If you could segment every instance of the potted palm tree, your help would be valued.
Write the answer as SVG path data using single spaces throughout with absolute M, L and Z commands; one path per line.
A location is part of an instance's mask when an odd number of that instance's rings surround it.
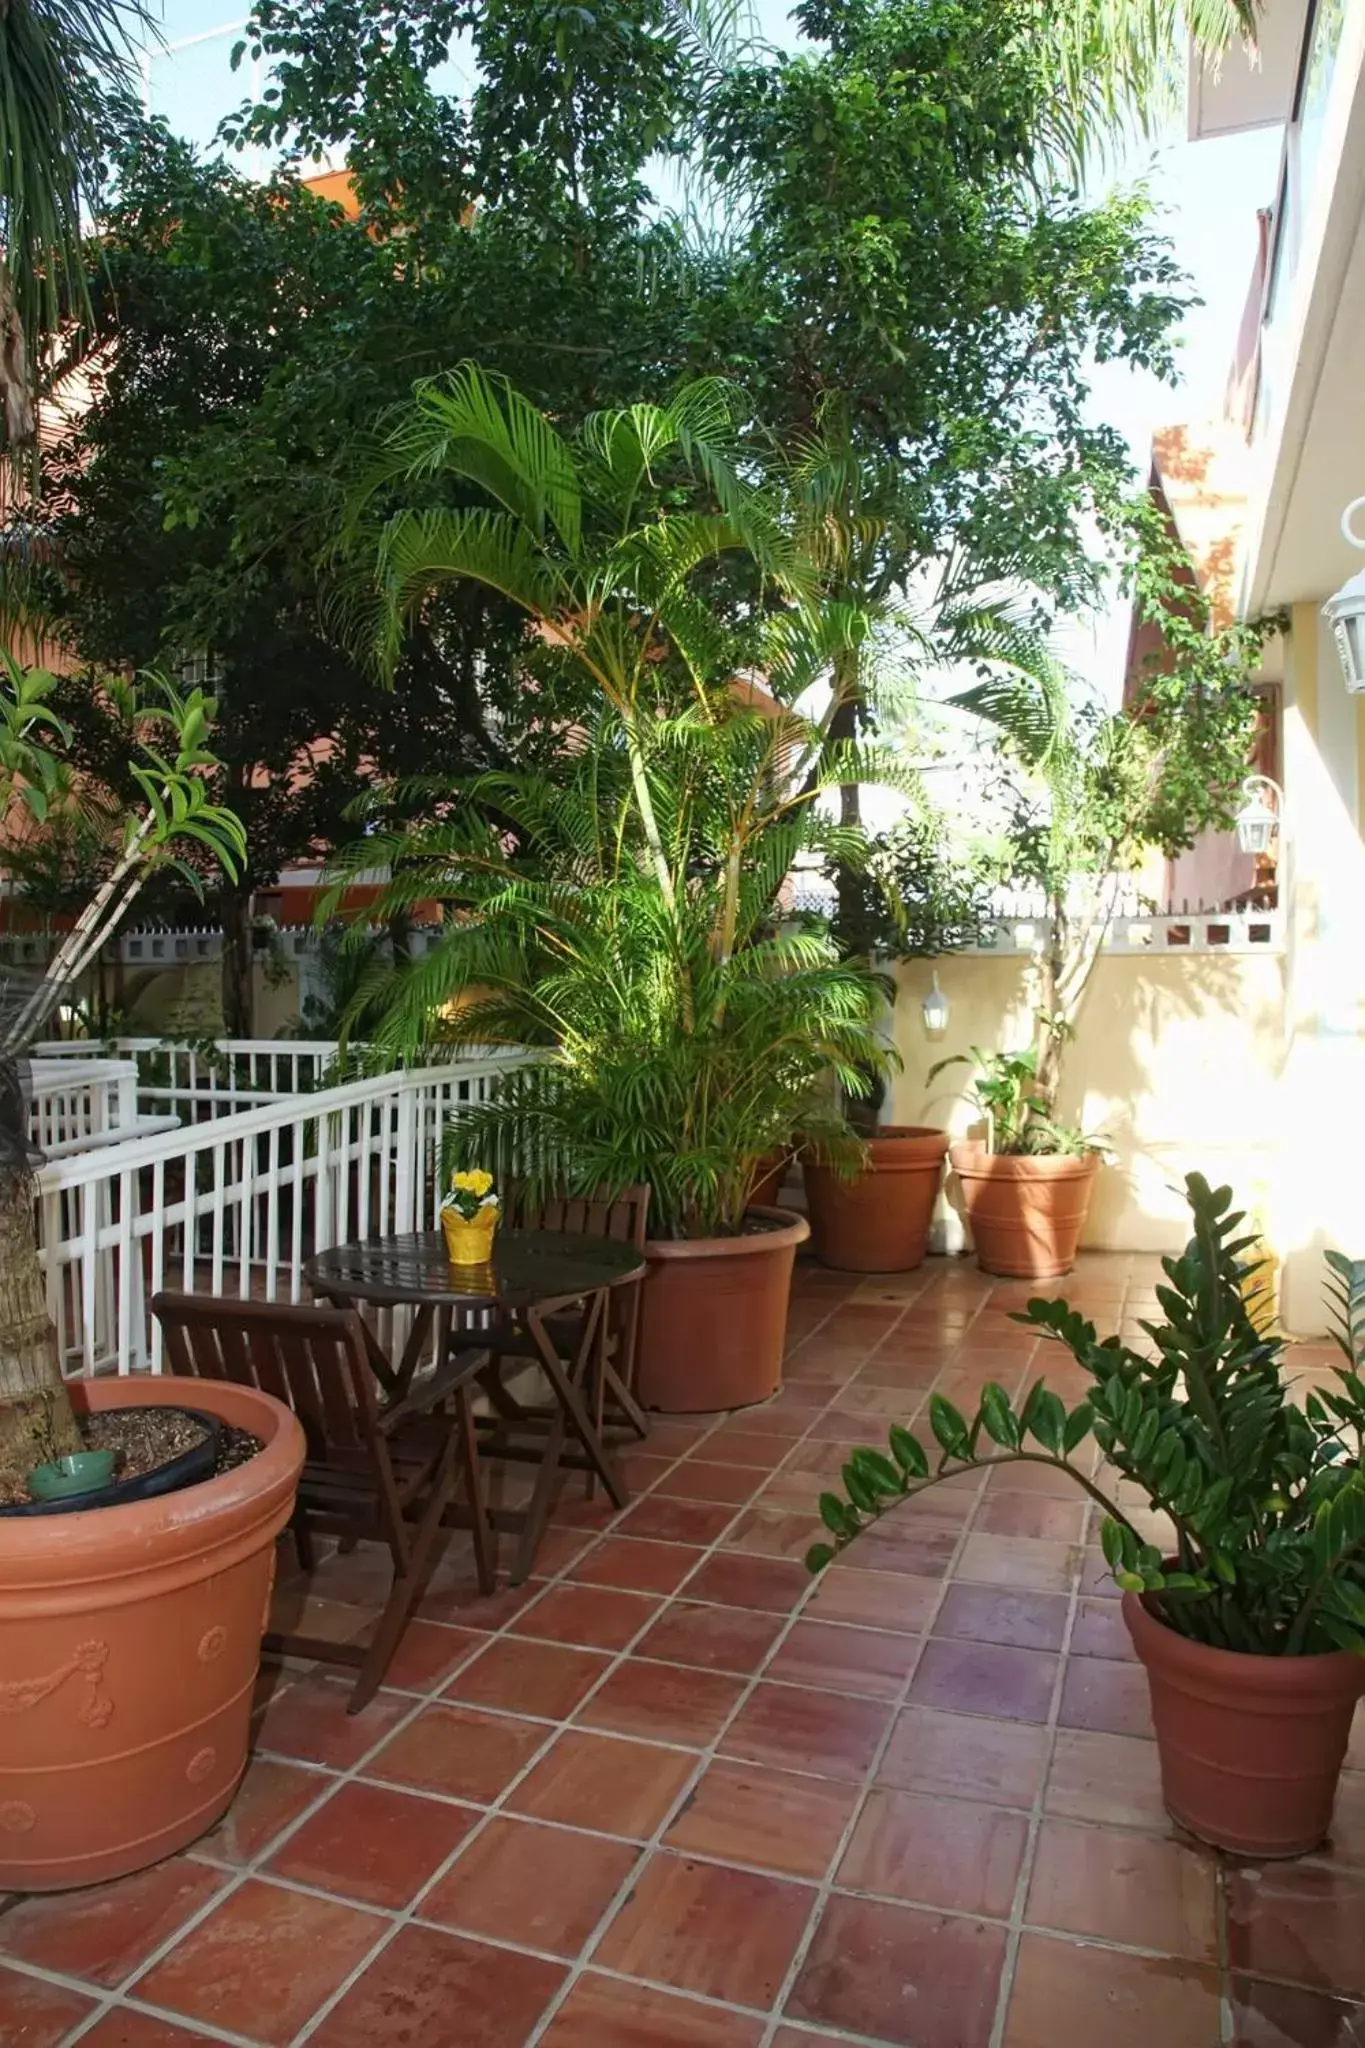
M 856 1450 L 843 1470 L 844 1490 L 820 1501 L 830 1540 L 811 1549 L 807 1563 L 819 1571 L 889 1507 L 959 1473 L 1023 1461 L 1067 1474 L 1100 1508 L 1103 1555 L 1124 1593 L 1123 1615 L 1148 1675 L 1166 1803 L 1175 1821 L 1218 1847 L 1255 1856 L 1292 1856 L 1315 1848 L 1326 1832 L 1353 1716 L 1365 1680 L 1365 1264 L 1329 1254 L 1343 1364 L 1334 1387 L 1294 1400 L 1280 1338 L 1261 1330 L 1254 1284 L 1256 1241 L 1227 1188 L 1215 1190 L 1194 1173 L 1186 1183 L 1193 1233 L 1182 1255 L 1165 1260 L 1164 1321 L 1145 1324 L 1146 1350 L 1106 1338 L 1063 1300 L 1034 1300 L 1014 1319 L 1061 1343 L 1092 1382 L 1084 1399 L 1071 1409 L 1039 1378 L 1017 1408 L 999 1385 L 987 1384 L 971 1421 L 942 1396 L 930 1397 L 931 1447 L 899 1426 L 890 1431 L 889 1452 Z M 1122 1480 L 1170 1523 L 1165 1542 L 1149 1541 L 1115 1491 Z
M 403 1052 L 435 1039 L 532 1045 L 544 1057 L 489 1104 L 461 1114 L 460 1151 L 580 1192 L 647 1181 L 653 1230 L 639 1332 L 644 1400 L 663 1409 L 717 1409 L 764 1399 L 779 1385 L 791 1268 L 805 1219 L 751 1203 L 761 1167 L 799 1125 L 850 1168 L 862 1153 L 842 1114 L 818 1107 L 820 1086 L 831 1073 L 853 1095 L 887 1059 L 874 1027 L 883 992 L 875 974 L 781 911 L 781 886 L 800 855 L 862 857 L 863 835 L 830 822 L 818 800 L 850 767 L 818 726 L 785 708 L 819 677 L 850 623 L 827 616 L 764 491 L 741 483 L 725 457 L 729 399 L 715 386 L 692 387 L 671 405 L 589 418 L 571 441 L 507 386 L 469 366 L 420 393 L 389 440 L 378 473 L 411 489 L 478 484 L 493 506 L 407 505 L 385 517 L 375 545 L 381 645 L 391 654 L 409 617 L 444 577 L 475 577 L 518 601 L 529 616 L 548 728 L 564 735 L 546 770 L 521 769 L 428 788 L 428 813 L 396 833 L 371 831 L 336 869 L 333 903 L 353 869 L 387 863 L 393 877 L 372 909 L 377 919 L 422 899 L 443 906 L 441 938 L 411 969 L 378 972 L 360 993 L 384 998 L 376 1039 Z M 769 587 L 736 628 L 706 590 L 725 560 Z M 761 709 L 748 682 L 758 673 L 767 687 Z

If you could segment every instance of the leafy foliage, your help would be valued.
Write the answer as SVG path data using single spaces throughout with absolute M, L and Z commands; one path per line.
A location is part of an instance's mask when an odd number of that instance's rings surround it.
M 953 1055 L 934 1064 L 927 1077 L 930 1082 L 948 1067 L 967 1062 L 976 1069 L 969 1098 L 987 1122 L 987 1151 L 997 1155 L 1076 1155 L 1103 1148 L 1073 1127 L 1058 1124 L 1050 1112 L 1050 1103 L 1038 1090 L 1036 1047 L 1012 1055 L 973 1046 L 968 1055 Z
M 932 957 L 979 943 L 994 924 L 992 905 L 993 865 L 984 853 L 960 854 L 946 838 L 941 819 L 927 806 L 911 811 L 886 833 L 871 841 L 866 867 L 852 877 L 853 887 L 844 889 L 831 933 L 841 951 L 902 959 Z
M 354 542 L 353 619 L 390 659 L 405 620 L 456 577 L 488 582 L 523 608 L 543 651 L 590 686 L 591 704 L 561 741 L 553 775 L 512 770 L 427 788 L 428 820 L 405 831 L 371 833 L 337 869 L 386 862 L 394 872 L 376 907 L 381 915 L 435 900 L 445 913 L 440 942 L 391 982 L 378 1038 L 402 1050 L 430 1035 L 542 1045 L 548 1057 L 489 1108 L 461 1116 L 458 1140 L 478 1150 L 504 1139 L 525 1167 L 584 1188 L 648 1179 L 661 1230 L 698 1235 L 739 1228 L 757 1161 L 806 1121 L 857 1158 L 840 1119 L 820 1116 L 814 1086 L 831 1069 L 855 1095 L 886 1058 L 873 1027 L 881 986 L 865 966 L 839 962 L 827 940 L 783 923 L 779 893 L 801 852 L 862 856 L 863 834 L 828 823 L 816 802 L 833 777 L 878 772 L 873 759 L 826 752 L 820 728 L 788 709 L 857 627 L 845 611 L 813 603 L 814 571 L 783 529 L 778 501 L 733 468 L 731 396 L 713 383 L 686 387 L 672 403 L 590 415 L 570 440 L 503 381 L 470 367 L 423 389 L 392 429 L 370 493 L 417 492 L 436 501 L 391 510 L 365 579 L 365 527 Z M 770 580 L 772 605 L 738 623 L 708 600 L 711 578 L 733 556 Z M 490 503 L 449 510 L 438 499 L 451 480 L 477 486 Z M 752 663 L 779 699 L 740 680 Z
M 1068 1473 L 1106 1511 L 1100 1537 L 1107 1562 L 1123 1589 L 1143 1593 L 1162 1622 L 1196 1642 L 1259 1655 L 1297 1655 L 1342 1648 L 1365 1653 L 1365 1380 L 1359 1371 L 1365 1316 L 1365 1263 L 1331 1257 L 1346 1357 L 1334 1388 L 1308 1392 L 1302 1407 L 1290 1398 L 1279 1338 L 1259 1332 L 1242 1288 L 1250 1269 L 1242 1255 L 1254 1246 L 1230 1192 L 1191 1174 L 1185 1183 L 1194 1232 L 1180 1257 L 1164 1259 L 1163 1321 L 1143 1324 L 1152 1349 L 1145 1353 L 1107 1337 L 1062 1300 L 1034 1300 L 1014 1319 L 1062 1343 L 1093 1382 L 1086 1399 L 1071 1409 L 1039 1378 L 1017 1408 L 999 1385 L 988 1384 L 972 1420 L 938 1394 L 929 1399 L 932 1451 L 904 1428 L 890 1430 L 890 1454 L 859 1449 L 844 1468 L 844 1493 L 824 1495 L 820 1512 L 835 1541 L 812 1549 L 807 1563 L 817 1571 L 892 1504 L 958 1472 L 1006 1462 L 1038 1462 Z M 1173 1552 L 1164 1557 L 1105 1491 L 1112 1475 L 1139 1487 L 1175 1527 Z M 1093 1439 L 1105 1461 L 1094 1477 Z

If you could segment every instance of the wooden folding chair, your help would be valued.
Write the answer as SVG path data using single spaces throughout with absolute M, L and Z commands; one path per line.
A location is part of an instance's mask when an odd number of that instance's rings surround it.
M 601 1236 L 642 1249 L 648 1238 L 649 1184 L 629 1184 L 611 1198 L 602 1191 L 587 1199 L 552 1193 L 535 1200 L 526 1184 L 513 1182 L 506 1193 L 511 1226 L 570 1235 Z M 642 1282 L 636 1281 L 611 1292 L 602 1354 L 614 1378 L 629 1396 L 633 1397 Z M 583 1319 L 561 1316 L 550 1319 L 561 1350 L 572 1355 Z M 608 1375 L 598 1372 L 594 1389 L 594 1418 L 600 1433 L 603 1424 Z
M 447 1514 L 461 1473 L 468 1493 L 480 1590 L 491 1593 L 495 1581 L 494 1536 L 481 1485 L 471 1393 L 477 1359 L 455 1360 L 387 1407 L 380 1407 L 368 1333 L 358 1311 L 162 1293 L 152 1300 L 174 1373 L 251 1385 L 285 1402 L 299 1419 L 308 1445 L 292 1526 L 303 1570 L 312 1569 L 314 1534 L 335 1535 L 348 1547 L 358 1540 L 382 1541 L 390 1551 L 394 1574 L 390 1595 L 367 1646 L 291 1634 L 266 1634 L 265 1646 L 281 1654 L 317 1658 L 359 1669 L 347 1712 L 359 1712 L 377 1691 L 448 1534 Z

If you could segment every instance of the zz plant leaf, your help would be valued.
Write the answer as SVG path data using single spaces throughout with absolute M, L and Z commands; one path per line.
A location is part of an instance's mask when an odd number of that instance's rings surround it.
M 1160 1620 L 1196 1642 L 1246 1653 L 1295 1656 L 1345 1648 L 1365 1655 L 1365 1262 L 1328 1254 L 1329 1294 L 1343 1360 L 1334 1385 L 1297 1399 L 1280 1337 L 1257 1328 L 1247 1306 L 1253 1242 L 1230 1192 L 1192 1173 L 1185 1184 L 1193 1231 L 1182 1254 L 1163 1260 L 1162 1322 L 1147 1323 L 1141 1351 L 1097 1329 L 1063 1300 L 1034 1299 L 1014 1319 L 1060 1345 L 1091 1380 L 1085 1398 L 1071 1408 L 1040 1378 L 1017 1410 L 1000 1386 L 988 1383 L 971 1418 L 936 1392 L 927 1404 L 932 1449 L 900 1423 L 889 1429 L 888 1452 L 857 1449 L 844 1468 L 845 1496 L 822 1495 L 820 1514 L 833 1540 L 811 1548 L 807 1566 L 818 1572 L 892 1505 L 962 1473 L 1022 1461 L 1065 1472 L 1102 1512 L 1099 1538 L 1107 1566 L 1123 1590 L 1142 1594 Z M 1170 1520 L 1171 1534 L 1158 1546 L 1123 1507 L 1135 1489 Z M 1092 1437 L 1105 1456 L 1097 1474 L 1088 1448 Z

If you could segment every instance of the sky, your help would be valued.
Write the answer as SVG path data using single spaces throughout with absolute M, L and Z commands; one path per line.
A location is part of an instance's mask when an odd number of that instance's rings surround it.
M 1170 136 L 1131 148 L 1108 175 L 1091 181 L 1095 197 L 1107 187 L 1146 179 L 1175 252 L 1203 303 L 1187 316 L 1182 337 L 1179 383 L 1174 389 L 1119 365 L 1096 366 L 1092 387 L 1091 416 L 1116 426 L 1127 440 L 1138 474 L 1146 474 L 1153 429 L 1165 423 L 1214 417 L 1219 408 L 1255 254 L 1256 210 L 1273 199 L 1282 141 L 1278 127 L 1196 144 L 1184 140 L 1183 121 L 1172 121 Z M 148 69 L 150 104 L 183 132 L 206 143 L 220 117 L 253 89 L 249 63 L 233 76 L 227 58 L 247 9 L 231 0 L 162 0 L 162 34 L 168 44 L 190 44 L 155 55 Z M 1116 603 L 1103 617 L 1066 628 L 1058 651 L 1110 701 L 1118 701 L 1128 632 L 1127 607 Z M 793 48 L 798 40 L 787 18 L 787 0 L 751 0 L 755 33 L 775 46 Z

